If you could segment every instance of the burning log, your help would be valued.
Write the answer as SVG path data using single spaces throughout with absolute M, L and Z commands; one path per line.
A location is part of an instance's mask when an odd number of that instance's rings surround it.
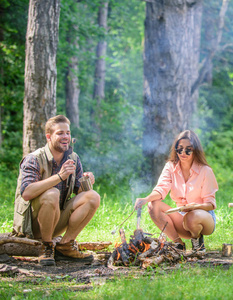
M 146 251 L 139 255 L 138 256 L 137 258 L 142 261 L 146 258 L 151 256 L 155 253 L 160 249 L 160 244 L 157 243 L 159 242 L 154 241 L 150 244 L 150 248 Z
M 142 268 L 146 268 L 148 266 L 155 266 L 160 264 L 164 261 L 173 262 L 180 260 L 183 256 L 183 253 L 176 249 L 174 243 L 168 242 L 167 243 L 166 238 L 163 232 L 160 234 L 159 239 L 146 236 L 142 229 L 136 229 L 131 237 L 129 243 L 127 243 L 124 230 L 121 228 L 120 233 L 122 243 L 120 245 L 116 245 L 116 247 L 108 262 L 108 267 L 112 268 L 115 265 L 122 265 L 126 266 L 133 265 L 141 265 Z

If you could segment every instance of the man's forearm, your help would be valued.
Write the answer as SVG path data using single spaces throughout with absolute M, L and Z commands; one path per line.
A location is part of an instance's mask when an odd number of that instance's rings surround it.
M 32 200 L 40 195 L 44 192 L 58 184 L 61 180 L 58 175 L 59 174 L 55 174 L 55 175 L 43 180 L 29 184 L 24 191 L 22 195 L 23 199 L 26 201 Z

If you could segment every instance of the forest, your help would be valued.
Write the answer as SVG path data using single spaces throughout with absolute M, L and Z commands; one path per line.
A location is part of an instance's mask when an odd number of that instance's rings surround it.
M 75 149 L 81 157 L 86 170 L 92 169 L 100 182 L 107 180 L 110 185 L 119 182 L 137 179 L 143 176 L 143 167 L 147 159 L 148 166 L 146 173 L 153 167 L 150 151 L 145 148 L 146 131 L 151 131 L 150 144 L 152 139 L 161 140 L 155 142 L 153 150 L 159 161 L 159 173 L 164 162 L 164 156 L 160 153 L 167 155 L 174 136 L 186 126 L 197 131 L 207 149 L 212 149 L 212 144 L 220 145 L 227 140 L 224 151 L 232 144 L 232 34 L 231 3 L 229 3 L 223 19 L 223 29 L 220 25 L 220 12 L 222 1 L 212 1 L 211 6 L 204 1 L 203 6 L 198 68 L 203 78 L 200 83 L 198 99 L 185 100 L 182 109 L 191 121 L 187 124 L 185 118 L 173 112 L 175 119 L 170 121 L 166 115 L 153 125 L 145 124 L 146 114 L 146 98 L 143 86 L 143 77 L 147 76 L 143 70 L 143 63 L 154 63 L 145 60 L 144 41 L 145 1 L 135 0 L 126 5 L 121 1 L 112 1 L 108 2 L 107 29 L 98 25 L 98 13 L 101 1 L 61 1 L 59 29 L 59 38 L 56 61 L 57 71 L 56 113 L 71 116 L 72 124 L 72 136 L 78 138 Z M 18 164 L 22 155 L 23 117 L 25 46 L 27 23 L 28 1 L 3 1 L 1 5 L 1 78 L 0 84 L 1 92 L 1 170 L 18 169 Z M 103 36 L 106 42 L 105 75 L 104 81 L 105 87 L 102 99 L 94 95 L 96 59 L 96 49 Z M 76 75 L 76 94 L 77 108 L 69 110 L 67 90 L 67 82 L 72 75 Z M 162 140 L 160 133 L 153 131 L 154 126 L 160 131 L 167 132 L 166 141 Z M 158 114 L 162 115 L 169 103 L 164 102 Z M 40 137 L 40 146 L 44 144 L 43 130 Z M 189 106 L 195 106 L 190 117 Z M 153 177 L 155 183 L 157 174 L 151 173 Z M 171 136 L 171 126 L 176 127 Z M 164 83 L 161 90 L 169 87 Z M 217 150 L 210 155 L 219 155 Z M 229 166 L 230 160 L 225 162 L 225 166 Z M 72 113 L 76 115 L 77 121 L 72 117 Z M 205 71 L 201 69 L 205 63 Z M 223 157 L 228 158 L 229 153 Z M 13 154 L 10 158 L 9 151 Z M 75 63 L 73 57 L 77 58 Z
M 14 196 L 20 161 L 24 155 L 45 144 L 44 126 L 47 119 L 57 114 L 65 114 L 71 121 L 71 135 L 78 140 L 73 146 L 80 157 L 85 171 L 92 171 L 96 179 L 95 187 L 103 200 L 99 215 L 94 219 L 80 239 L 105 240 L 113 239 L 107 229 L 120 222 L 131 211 L 136 198 L 148 194 L 156 183 L 166 160 L 174 137 L 182 130 L 191 129 L 197 133 L 203 145 L 208 161 L 216 176 L 219 187 L 217 198 L 217 223 L 219 227 L 214 237 L 208 240 L 207 247 L 220 249 L 222 242 L 232 242 L 232 213 L 227 208 L 227 203 L 232 202 L 233 118 L 233 2 L 228 0 L 165 0 L 105 0 L 59 0 L 54 1 L 18 0 L 1 0 L 0 5 L 0 93 L 1 97 L 0 112 L 0 202 L 2 206 L 0 217 L 1 232 L 10 232 L 12 224 Z M 149 217 L 145 217 L 144 226 L 153 231 Z M 228 228 L 225 238 L 221 231 Z M 129 222 L 128 229 L 134 226 Z

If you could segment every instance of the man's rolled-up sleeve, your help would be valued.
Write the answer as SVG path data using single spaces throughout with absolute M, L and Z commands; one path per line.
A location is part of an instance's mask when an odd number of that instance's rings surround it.
M 33 155 L 27 155 L 29 156 L 25 157 L 20 166 L 22 177 L 21 187 L 20 191 L 21 195 L 22 195 L 28 185 L 34 182 L 41 180 L 40 167 L 37 158 Z

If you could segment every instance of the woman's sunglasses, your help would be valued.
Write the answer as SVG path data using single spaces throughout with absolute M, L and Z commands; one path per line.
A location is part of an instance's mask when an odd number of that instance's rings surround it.
M 185 151 L 185 154 L 188 155 L 192 155 L 190 154 L 194 151 L 193 150 L 189 148 L 184 148 L 186 149 L 182 148 L 177 149 L 176 150 L 175 149 L 176 153 L 180 154 L 184 153 L 182 152 Z

